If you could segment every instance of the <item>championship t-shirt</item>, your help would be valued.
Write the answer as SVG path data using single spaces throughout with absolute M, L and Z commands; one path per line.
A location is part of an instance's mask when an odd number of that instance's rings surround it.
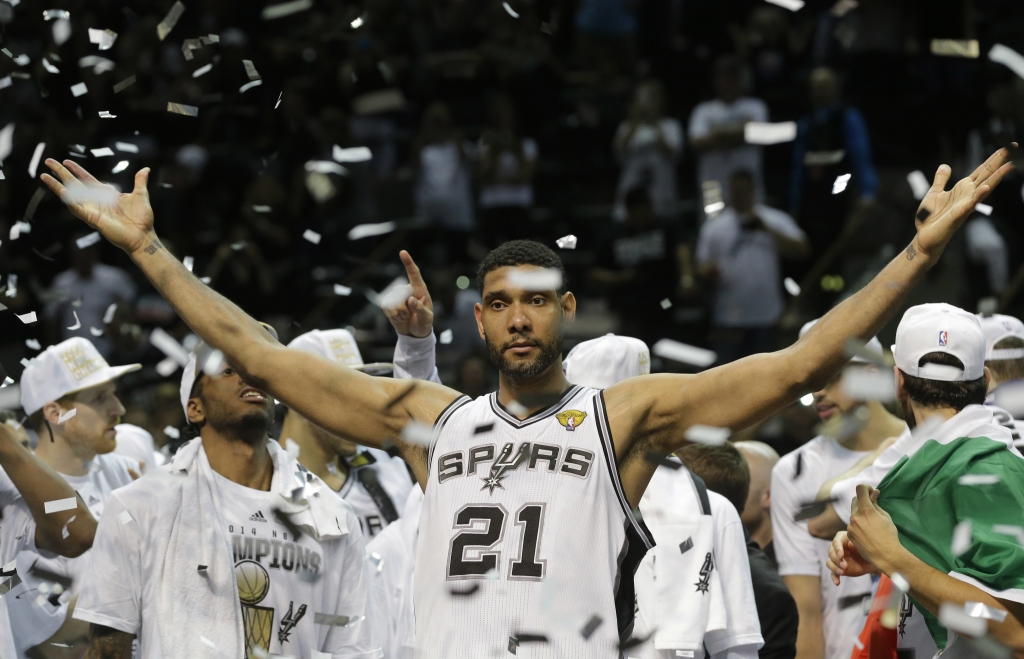
M 830 479 L 849 470 L 868 453 L 846 449 L 833 438 L 818 436 L 800 448 L 782 457 L 773 469 L 771 486 L 772 504 L 773 542 L 781 576 L 800 575 L 819 577 L 821 583 L 822 627 L 826 649 L 826 659 L 848 659 L 853 650 L 854 643 L 867 617 L 861 603 L 872 594 L 871 576 L 844 578 L 838 588 L 832 583 L 826 564 L 830 540 L 815 538 L 809 533 L 806 520 L 796 521 L 796 517 L 804 505 L 815 501 L 821 487 Z
M 405 462 L 400 457 L 393 457 L 382 450 L 363 448 L 357 455 L 349 459 L 349 474 L 338 493 L 353 508 L 358 518 L 364 537 L 368 539 L 378 533 L 392 521 L 398 517 L 413 485 L 413 481 Z
M 4 471 L 0 469 L 0 535 L 0 565 L 5 566 L 14 560 L 19 552 L 35 547 L 36 525 L 27 505 L 22 498 L 20 493 Z

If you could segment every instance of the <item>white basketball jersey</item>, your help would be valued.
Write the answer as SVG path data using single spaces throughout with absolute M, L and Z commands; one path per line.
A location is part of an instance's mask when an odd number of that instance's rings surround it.
M 574 385 L 553 405 L 521 421 L 502 407 L 494 393 L 474 400 L 459 398 L 440 415 L 435 425 L 437 436 L 430 452 L 415 571 L 416 657 L 435 659 L 484 659 L 507 656 L 576 659 L 619 657 L 619 637 L 628 637 L 634 615 L 633 575 L 641 558 L 654 543 L 647 529 L 634 518 L 621 488 L 602 392 Z

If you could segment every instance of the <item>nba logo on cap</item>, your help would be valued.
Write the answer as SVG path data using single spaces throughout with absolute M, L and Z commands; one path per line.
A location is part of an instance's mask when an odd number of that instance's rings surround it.
M 938 338 L 938 345 L 942 347 L 947 346 L 948 340 L 948 332 L 944 330 L 940 330 Z

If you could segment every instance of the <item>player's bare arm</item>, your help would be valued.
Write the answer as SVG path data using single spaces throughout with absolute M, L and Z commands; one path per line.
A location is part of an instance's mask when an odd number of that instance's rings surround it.
M 739 430 L 767 417 L 807 392 L 820 388 L 848 361 L 844 350 L 847 339 L 867 340 L 876 334 L 899 307 L 912 287 L 937 260 L 953 235 L 981 200 L 994 188 L 1012 167 L 1007 149 L 1000 149 L 975 171 L 945 191 L 952 170 L 946 165 L 940 166 L 916 216 L 917 234 L 905 251 L 895 257 L 868 285 L 828 313 L 798 343 L 777 352 L 756 355 L 695 375 L 658 375 L 624 381 L 604 392 L 620 465 L 620 473 L 627 496 L 635 506 L 657 464 L 645 459 L 648 451 L 667 454 L 686 444 L 685 429 L 696 424 Z
M 130 659 L 132 655 L 132 642 L 134 635 L 102 625 L 91 624 L 89 646 L 84 659 Z
M 453 390 L 428 382 L 411 382 L 372 377 L 312 354 L 283 347 L 239 307 L 201 282 L 164 248 L 154 229 L 154 218 L 147 189 L 149 168 L 137 172 L 134 189 L 130 194 L 120 194 L 100 182 L 79 165 L 67 159 L 63 165 L 49 158 L 46 163 L 56 177 L 44 173 L 43 180 L 67 205 L 74 214 L 128 254 L 192 330 L 208 344 L 221 351 L 248 384 L 264 390 L 322 428 L 371 447 L 381 447 L 389 441 L 395 441 L 423 483 L 426 473 L 425 448 L 401 441 L 401 430 L 412 420 L 431 425 L 443 409 L 460 395 Z
M 36 543 L 39 548 L 67 557 L 78 557 L 92 546 L 97 524 L 87 507 L 75 491 L 60 475 L 12 437 L 4 425 L 0 423 L 0 464 L 22 496 L 36 522 Z M 77 507 L 59 512 L 47 514 L 46 503 L 65 499 L 76 499 Z M 65 539 L 63 531 L 66 528 L 68 534 Z

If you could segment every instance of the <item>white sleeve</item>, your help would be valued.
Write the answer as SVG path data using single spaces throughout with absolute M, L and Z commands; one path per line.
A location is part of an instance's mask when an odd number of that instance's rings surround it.
M 793 462 L 785 457 L 776 464 L 772 471 L 771 488 L 771 514 L 774 546 L 780 576 L 801 575 L 820 577 L 821 571 L 819 552 L 814 537 L 809 534 L 806 521 L 797 522 L 793 519 L 804 502 L 796 484 L 794 475 L 795 469 Z M 798 452 L 789 455 L 800 455 Z M 804 465 L 805 470 L 810 467 Z
M 368 589 L 368 571 L 365 559 L 365 549 L 357 517 L 349 510 L 348 515 L 349 533 L 335 542 L 330 562 L 325 559 L 325 566 L 330 565 L 331 571 L 325 584 L 321 612 L 331 615 L 346 616 L 350 619 L 373 615 L 375 608 L 371 605 Z M 319 626 L 318 637 L 320 651 L 335 659 L 376 659 L 383 656 L 378 641 L 375 637 L 373 622 L 365 619 L 342 626 Z
M 758 652 L 759 646 L 755 644 L 736 646 L 728 648 L 720 652 L 712 653 L 709 659 L 758 659 Z
M 399 335 L 396 345 L 393 359 L 394 369 L 394 378 L 399 379 L 413 379 L 426 380 L 440 384 L 441 382 L 435 364 L 436 353 L 435 349 L 436 341 L 435 335 L 432 331 L 429 336 L 421 338 Z
M 0 508 L 3 508 L 21 498 L 21 494 L 4 470 L 0 467 Z
M 681 124 L 675 118 L 665 118 L 660 121 L 660 127 L 664 138 L 666 142 L 675 152 L 675 156 L 680 156 L 683 146 L 683 137 Z
M 717 261 L 717 250 L 715 248 L 717 244 L 717 234 L 713 226 L 717 220 L 707 220 L 701 228 L 698 238 L 695 257 L 698 264 L 712 263 Z
M 751 121 L 762 122 L 769 122 L 769 112 L 767 104 L 763 100 L 755 98 L 749 98 L 752 112 Z
M 140 531 L 137 520 L 129 513 L 116 493 L 112 493 L 105 504 L 104 515 L 100 518 L 92 548 L 89 553 L 88 569 L 83 571 L 78 602 L 73 615 L 75 619 L 112 628 L 131 634 L 137 634 L 141 626 L 142 569 Z
M 20 498 L 0 508 L 0 566 L 5 565 L 15 560 L 20 552 L 28 550 L 36 551 L 35 539 L 37 526 L 26 502 Z
M 708 632 L 705 636 L 705 643 L 710 653 L 719 653 L 728 649 L 746 646 L 754 646 L 756 650 L 764 645 L 754 594 L 748 553 L 742 523 L 736 509 L 728 500 L 714 492 L 709 492 L 709 496 L 715 528 L 715 560 L 723 590 L 727 619 L 727 629 Z
M 794 239 L 805 239 L 806 235 L 790 215 L 780 210 L 764 206 L 760 206 L 759 210 L 762 211 L 761 217 L 771 228 L 789 238 Z

